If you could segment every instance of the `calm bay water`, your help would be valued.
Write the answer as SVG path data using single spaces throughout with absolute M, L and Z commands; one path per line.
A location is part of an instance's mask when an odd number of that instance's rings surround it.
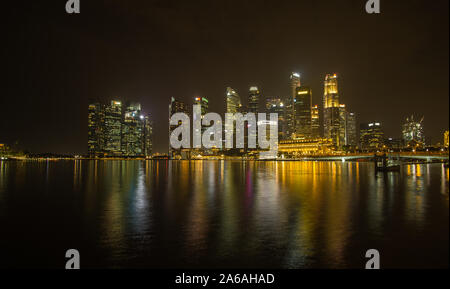
M 449 171 L 441 164 L 404 165 L 399 173 L 375 174 L 373 163 L 343 162 L 251 162 L 227 161 L 162 161 L 0 161 L 0 267 L 48 267 L 65 268 L 65 250 L 72 248 L 80 250 L 82 268 L 104 267 L 117 268 L 363 268 L 366 261 L 365 252 L 371 248 L 379 249 L 381 256 L 381 266 L 385 268 L 426 268 L 449 267 Z

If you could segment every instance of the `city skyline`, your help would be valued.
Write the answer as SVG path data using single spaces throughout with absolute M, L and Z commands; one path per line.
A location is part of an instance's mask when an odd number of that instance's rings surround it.
M 298 275 L 307 270 L 437 269 L 449 267 L 449 66 L 449 0 L 147 0 L 143 1 L 103 0 L 8 1 L 2 21 L 4 75 L 0 103 L 0 269 L 56 269 L 63 270 L 120 269 L 145 270 L 146 283 L 188 287 L 283 287 L 301 282 Z
M 244 142 L 241 149 L 224 149 L 222 145 L 204 148 L 201 144 L 189 141 L 180 148 L 173 148 L 169 143 L 167 152 L 169 158 L 193 159 L 205 157 L 243 156 L 252 158 L 257 150 L 250 149 L 249 141 L 258 142 L 259 126 L 258 132 L 250 133 L 250 127 L 257 124 L 246 118 L 251 114 L 253 119 L 259 113 L 277 113 L 277 140 L 282 154 L 272 153 L 272 157 L 280 159 L 309 155 L 336 153 L 398 151 L 405 149 L 410 151 L 444 149 L 447 140 L 437 144 L 426 143 L 422 116 L 420 121 L 414 120 L 414 114 L 406 118 L 402 125 L 402 136 L 398 138 L 385 134 L 384 125 L 378 121 L 367 123 L 358 123 L 356 113 L 350 111 L 339 99 L 339 78 L 336 73 L 326 74 L 324 82 L 323 105 L 323 122 L 320 121 L 319 105 L 312 105 L 312 91 L 310 87 L 301 84 L 300 73 L 292 72 L 290 76 L 290 85 L 292 96 L 284 97 L 267 97 L 262 100 L 260 90 L 255 86 L 249 87 L 247 104 L 243 103 L 237 91 L 230 87 L 226 87 L 225 100 L 225 109 L 227 114 L 240 114 L 231 128 L 221 122 L 214 121 L 214 127 L 219 127 L 222 132 L 215 137 L 223 137 L 227 131 L 233 131 L 239 126 L 241 132 L 245 124 L 240 119 L 243 115 L 248 121 L 248 128 L 243 131 Z M 144 115 L 140 104 L 127 101 L 123 103 L 116 99 L 112 99 L 109 104 L 96 102 L 89 104 L 88 111 L 88 157 L 152 157 L 153 136 L 151 115 Z M 209 100 L 205 97 L 195 96 L 189 104 L 171 97 L 168 108 L 168 116 L 170 124 L 168 135 L 172 144 L 173 130 L 185 124 L 185 120 L 175 123 L 170 120 L 175 113 L 182 113 L 189 120 L 191 116 L 196 124 L 196 114 L 202 118 L 209 113 L 218 114 L 209 110 Z M 200 127 L 193 126 L 193 131 L 202 135 L 208 127 L 200 123 Z M 186 125 L 190 128 L 190 120 Z M 178 142 L 182 135 L 178 135 Z M 156 156 L 161 156 L 159 151 Z M 290 120 L 289 124 L 284 120 Z M 322 122 L 322 134 L 320 124 Z
M 86 108 L 92 98 L 105 101 L 118 96 L 141 104 L 154 119 L 154 152 L 166 152 L 168 142 L 167 101 L 171 96 L 188 103 L 196 96 L 207 97 L 210 102 L 210 111 L 224 113 L 224 91 L 227 86 L 234 88 L 246 104 L 249 87 L 257 86 L 263 98 L 290 95 L 288 75 L 293 71 L 300 72 L 302 84 L 312 88 L 312 104 L 322 104 L 324 74 L 337 72 L 339 76 L 339 96 L 350 112 L 356 113 L 359 123 L 381 122 L 387 136 L 401 139 L 403 123 L 407 116 L 424 117 L 425 138 L 428 143 L 442 142 L 442 133 L 448 129 L 448 37 L 448 28 L 446 24 L 448 1 L 436 2 L 431 5 L 424 1 L 385 3 L 382 15 L 366 15 L 363 10 L 363 3 L 352 1 L 340 4 L 325 1 L 312 6 L 307 2 L 295 3 L 293 7 L 279 2 L 273 7 L 260 3 L 207 4 L 201 1 L 190 6 L 151 3 L 145 4 L 141 12 L 126 3 L 103 4 L 86 2 L 79 22 L 76 17 L 68 18 L 51 5 L 32 3 L 25 9 L 18 5 L 11 10 L 27 15 L 27 21 L 20 23 L 20 18 L 8 20 L 23 33 L 16 34 L 7 33 L 8 47 L 6 97 L 2 97 L 1 130 L 0 142 L 10 144 L 17 142 L 24 148 L 33 152 L 86 153 L 87 131 Z M 302 27 L 295 23 L 294 11 L 300 10 L 310 12 L 304 14 L 305 21 L 313 24 Z M 151 21 L 154 14 L 171 15 L 172 23 Z M 395 18 L 407 5 L 408 13 L 402 21 Z M 54 21 L 34 23 L 33 19 L 44 16 Z M 276 30 L 286 32 L 279 34 L 269 28 L 275 23 L 280 23 Z M 35 46 L 33 52 L 26 52 L 31 40 Z M 52 45 L 39 45 L 42 40 L 51 40 Z M 21 113 L 14 112 L 10 107 L 21 107 Z M 298 30 L 302 39 L 292 38 Z M 248 14 L 253 9 L 259 10 L 260 14 Z M 228 15 L 232 15 L 234 22 L 226 21 Z M 43 63 L 25 68 L 24 64 Z M 200 7 L 208 13 L 197 14 Z M 322 32 L 326 33 L 327 39 L 321 39 Z M 116 39 L 129 40 L 126 44 Z M 335 44 L 330 49 L 328 42 Z M 40 73 L 43 68 L 49 73 Z M 118 33 L 107 33 L 111 29 Z M 420 15 L 421 21 L 414 21 Z M 356 21 L 359 28 L 353 28 Z M 227 45 L 234 40 L 235 45 Z

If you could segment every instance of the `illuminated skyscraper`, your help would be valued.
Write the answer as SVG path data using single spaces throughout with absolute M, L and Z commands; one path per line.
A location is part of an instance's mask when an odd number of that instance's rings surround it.
M 413 116 L 406 118 L 406 122 L 403 125 L 402 133 L 403 137 L 404 145 L 407 146 L 417 146 L 417 145 L 421 146 L 425 144 L 425 137 L 423 129 L 423 116 L 420 121 L 415 121 Z
M 266 99 L 266 109 L 267 113 L 277 113 L 278 115 L 278 139 L 281 140 L 285 138 L 284 134 L 285 120 L 285 107 L 283 101 L 281 97 L 270 97 Z
M 319 110 L 318 105 L 314 105 L 312 108 L 311 113 L 311 134 L 312 138 L 319 138 L 320 136 L 320 121 Z
M 152 148 L 151 137 L 152 131 L 151 122 L 148 116 L 144 117 L 141 112 L 141 107 L 138 103 L 129 105 L 123 110 L 122 102 L 115 100 L 107 105 L 96 103 L 90 104 L 88 108 L 88 154 L 90 157 L 107 156 L 120 156 L 133 157 L 150 156 Z
M 447 130 L 444 132 L 443 139 L 443 144 L 445 148 L 449 148 L 449 130 Z
M 248 112 L 251 112 L 257 114 L 259 109 L 260 92 L 258 88 L 259 87 L 253 86 L 249 88 L 248 107 Z
M 101 156 L 103 155 L 105 141 L 104 134 L 104 121 L 105 115 L 104 106 L 99 103 L 93 103 L 88 106 L 88 154 L 90 157 Z
M 356 117 L 355 113 L 351 112 L 347 112 L 346 123 L 346 145 L 350 147 L 355 147 L 358 145 L 357 130 L 356 121 Z
M 343 146 L 347 145 L 347 112 L 345 104 L 340 104 L 339 107 L 339 147 L 343 147 Z
M 234 114 L 239 113 L 244 113 L 242 103 L 240 97 L 236 91 L 230 87 L 227 87 L 226 92 L 226 113 L 230 113 Z M 225 124 L 224 133 L 226 135 L 227 131 L 232 130 L 234 132 L 239 133 L 241 132 L 236 132 L 236 124 L 237 123 L 233 122 L 233 125 L 229 127 Z M 228 149 L 227 151 L 232 152 L 236 152 L 240 150 L 238 149 Z M 247 139 L 246 130 L 244 130 L 244 131 L 244 136 L 245 138 L 244 142 L 245 144 Z
M 204 116 L 207 112 L 208 114 L 209 107 L 209 103 L 207 98 L 203 97 L 194 97 L 193 105 L 200 105 L 201 107 L 201 115 Z
M 184 113 L 188 115 L 190 115 L 188 105 L 185 103 L 177 100 L 173 97 L 172 96 L 170 101 L 169 108 L 169 122 L 172 115 L 176 113 Z M 169 125 L 169 157 L 173 157 L 175 153 L 180 153 L 181 150 L 176 150 L 171 147 L 170 142 L 170 137 L 173 130 L 180 125 L 181 125 L 181 121 L 176 125 Z
M 208 99 L 204 97 L 194 97 L 193 105 L 200 105 L 201 109 L 201 118 L 203 121 L 204 116 L 208 113 L 209 106 Z M 207 126 L 201 126 L 201 136 L 207 130 Z M 193 116 L 193 122 L 197 121 L 195 120 L 196 116 L 194 114 Z
M 241 100 L 238 94 L 235 90 L 230 87 L 227 87 L 226 92 L 226 112 L 229 113 L 235 113 L 239 112 L 242 106 Z
M 325 78 L 324 85 L 323 111 L 324 117 L 324 137 L 332 140 L 333 144 L 339 147 L 343 145 L 341 142 L 341 133 L 340 129 L 341 125 L 340 109 L 339 104 L 338 83 L 336 74 L 327 74 Z
M 284 101 L 285 107 L 285 119 L 286 123 L 285 130 L 284 134 L 286 138 L 291 138 L 293 134 L 294 132 L 295 134 L 295 112 L 294 99 L 296 98 L 296 94 L 297 88 L 301 86 L 299 73 L 293 72 L 290 76 L 289 87 L 290 85 L 290 94 L 286 100 Z
M 144 127 L 143 132 L 144 130 L 143 140 L 144 147 L 143 150 L 144 156 L 149 157 L 152 155 L 152 150 L 153 124 L 149 115 L 148 115 L 144 117 Z
M 121 155 L 121 140 L 122 106 L 122 102 L 114 100 L 110 104 L 105 107 L 104 130 L 105 145 L 104 150 L 107 156 L 116 156 Z
M 204 115 L 208 113 L 209 106 L 208 99 L 204 97 L 194 97 L 193 105 L 200 105 L 201 109 L 201 119 L 203 120 Z M 203 134 L 203 133 L 207 128 L 203 126 L 202 125 L 202 129 L 201 133 Z M 192 120 L 195 121 L 195 120 L 196 119 Z M 195 119 L 195 116 L 194 117 Z
M 374 151 L 383 147 L 384 141 L 384 133 L 382 129 L 381 123 L 377 122 L 373 122 L 371 123 L 367 123 L 361 124 L 360 129 L 360 144 L 361 148 L 365 150 Z
M 294 132 L 295 138 L 311 138 L 312 134 L 311 135 L 312 107 L 312 90 L 308 87 L 304 86 L 296 87 L 296 91 L 294 101 L 294 113 L 295 111 L 294 117 L 295 123 Z
M 122 126 L 121 141 L 121 150 L 123 156 L 143 156 L 144 140 L 143 136 L 144 134 L 144 117 L 141 113 L 141 107 L 139 103 L 129 105 L 125 110 Z
M 259 108 L 260 92 L 258 88 L 259 87 L 253 86 L 249 88 L 248 105 L 246 113 L 254 113 L 257 120 L 258 116 Z M 249 138 L 253 138 L 258 139 L 258 131 L 256 131 L 253 135 L 249 129 L 246 129 L 244 133 L 244 137 L 245 147 L 247 148 L 248 140 Z M 247 151 L 251 151 L 252 149 L 246 149 Z

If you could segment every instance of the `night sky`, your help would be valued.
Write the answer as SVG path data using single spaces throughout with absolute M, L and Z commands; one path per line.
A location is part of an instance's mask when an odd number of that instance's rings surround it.
M 289 92 L 289 74 L 294 71 L 300 72 L 302 84 L 313 88 L 313 102 L 322 106 L 323 80 L 326 73 L 338 73 L 341 102 L 358 115 L 358 122 L 381 121 L 387 136 L 400 137 L 402 121 L 409 115 L 423 116 L 427 143 L 442 142 L 442 134 L 449 122 L 449 0 L 417 1 L 381 0 L 381 14 L 367 14 L 364 8 L 366 0 L 333 1 L 315 0 L 281 1 L 277 0 L 143 1 L 105 1 L 81 0 L 81 14 L 65 14 L 65 0 L 49 1 L 10 1 L 2 6 L 2 84 L 0 100 L 0 143 L 19 143 L 23 148 L 34 152 L 87 153 L 87 108 L 90 98 L 108 101 L 117 96 L 122 99 L 141 102 L 145 113 L 151 114 L 154 122 L 154 151 L 166 152 L 168 144 L 168 103 L 171 96 L 190 103 L 195 95 L 210 98 L 210 111 L 223 113 L 225 106 L 225 88 L 231 85 L 246 101 L 249 86 L 257 85 L 264 96 L 286 96 Z

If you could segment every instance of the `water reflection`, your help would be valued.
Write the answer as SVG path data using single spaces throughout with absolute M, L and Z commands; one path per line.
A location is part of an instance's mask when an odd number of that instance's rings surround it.
M 38 224 L 37 230 L 58 232 L 95 257 L 82 259 L 87 267 L 209 267 L 362 268 L 363 254 L 367 248 L 376 246 L 391 256 L 403 256 L 385 260 L 386 267 L 431 267 L 448 265 L 448 260 L 441 256 L 448 256 L 448 206 L 449 170 L 440 164 L 412 164 L 403 166 L 400 173 L 376 174 L 372 163 L 344 162 L 299 162 L 181 161 L 77 161 L 70 162 L 0 162 L 0 222 L 9 221 L 6 232 L 14 231 L 14 216 L 38 216 L 44 211 L 52 218 L 64 214 L 64 220 L 77 228 L 79 234 L 74 236 L 70 229 L 61 230 L 58 222 L 49 224 L 46 219 Z M 61 240 L 45 237 L 47 247 L 57 246 Z M 3 241 L 12 246 L 15 241 L 14 234 L 7 234 Z M 419 250 L 427 253 L 427 257 L 408 254 Z M 429 241 L 425 236 L 434 236 Z

